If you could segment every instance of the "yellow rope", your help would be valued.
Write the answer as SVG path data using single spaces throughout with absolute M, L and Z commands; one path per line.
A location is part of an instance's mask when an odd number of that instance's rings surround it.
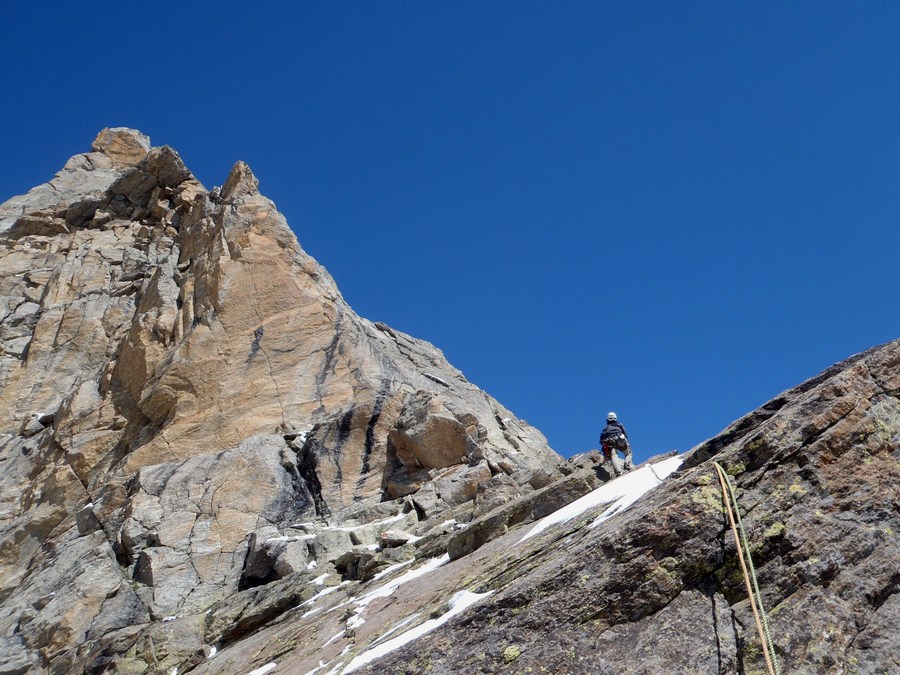
M 722 490 L 723 499 L 731 526 L 746 586 L 768 670 L 769 675 L 780 675 L 780 670 L 777 663 L 765 613 L 750 553 L 749 546 L 742 523 L 736 522 L 734 512 L 736 510 L 739 522 L 740 518 L 736 497 L 732 489 L 731 484 L 724 470 L 717 462 L 712 462 L 717 471 Z M 732 511 L 732 501 L 735 507 Z
M 729 491 L 734 508 L 738 526 L 747 560 L 751 580 L 759 609 L 765 638 L 774 667 L 775 675 L 781 675 L 781 673 L 769 627 L 767 613 L 763 604 L 762 597 L 752 558 L 750 545 L 743 525 L 739 507 L 737 501 L 734 484 L 731 479 L 726 475 Z

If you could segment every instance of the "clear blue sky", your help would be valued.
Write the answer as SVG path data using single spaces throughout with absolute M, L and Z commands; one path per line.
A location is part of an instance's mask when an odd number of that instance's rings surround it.
M 607 410 L 615 409 L 629 430 L 639 458 L 670 449 L 686 450 L 769 398 L 851 354 L 900 336 L 898 272 L 900 226 L 900 2 L 607 3 L 494 2 L 110 3 L 6 3 L 0 25 L 0 199 L 47 180 L 105 126 L 132 126 L 177 149 L 206 187 L 222 183 L 235 159 L 248 161 L 309 252 L 328 268 L 356 312 L 435 343 L 468 377 L 546 433 L 554 449 L 567 455 L 594 447 Z

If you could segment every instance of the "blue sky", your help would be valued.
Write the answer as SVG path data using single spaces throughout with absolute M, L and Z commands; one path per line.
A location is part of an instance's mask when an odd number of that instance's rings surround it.
M 639 459 L 670 449 L 686 450 L 783 390 L 856 352 L 900 336 L 897 266 L 900 236 L 900 4 L 885 2 L 623 3 L 521 2 L 222 2 L 194 7 L 179 3 L 7 3 L 0 26 L 0 145 L 0 200 L 45 181 L 105 126 L 132 126 L 175 148 L 206 187 L 222 183 L 235 159 L 247 160 L 308 251 L 329 269 L 356 312 L 433 342 L 473 381 L 544 432 L 557 452 L 568 455 L 595 447 L 606 410 L 615 409 L 628 428 Z

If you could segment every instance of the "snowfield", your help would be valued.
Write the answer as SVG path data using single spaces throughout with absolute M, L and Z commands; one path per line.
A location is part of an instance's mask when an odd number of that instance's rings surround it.
M 643 466 L 605 484 L 575 501 L 538 521 L 536 525 L 517 542 L 517 545 L 553 526 L 570 520 L 593 508 L 607 504 L 611 505 L 591 524 L 592 528 L 631 506 L 645 494 L 655 488 L 681 465 L 684 458 L 678 456 L 650 465 Z
M 405 645 L 423 635 L 439 627 L 480 600 L 490 595 L 493 591 L 479 594 L 468 591 L 460 591 L 453 596 L 449 603 L 449 610 L 437 618 L 428 620 L 392 639 L 369 649 L 353 659 L 341 673 L 345 675 L 378 658 Z

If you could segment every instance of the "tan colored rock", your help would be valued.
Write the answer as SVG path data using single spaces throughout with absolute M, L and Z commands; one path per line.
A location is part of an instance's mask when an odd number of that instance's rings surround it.
M 60 618 L 60 629 L 44 646 L 0 636 L 0 653 L 7 649 L 12 663 L 53 663 L 58 670 L 96 650 L 115 649 L 129 669 L 154 662 L 142 645 L 167 631 L 132 628 L 137 615 L 150 622 L 201 612 L 230 594 L 329 563 L 356 545 L 373 545 L 390 524 L 413 532 L 426 511 L 403 499 L 415 491 L 424 504 L 424 489 L 442 471 L 442 495 L 430 501 L 428 517 L 472 500 L 495 466 L 505 471 L 552 470 L 558 460 L 541 435 L 465 380 L 433 346 L 359 317 L 346 304 L 327 272 L 306 254 L 245 163 L 237 162 L 218 194 L 209 194 L 170 147 L 151 148 L 147 138 L 134 130 L 111 128 L 99 133 L 91 152 L 73 157 L 50 182 L 0 205 L 0 630 L 0 635 L 18 635 L 8 622 L 46 588 L 75 583 L 88 556 L 64 568 L 36 567 L 40 552 L 70 536 L 79 542 L 103 537 L 105 554 L 133 590 L 111 602 L 100 584 L 74 606 L 98 628 L 88 637 L 74 618 Z M 198 628 L 158 665 L 204 643 Z M 390 562 L 377 558 L 365 574 Z
M 109 157 L 115 164 L 128 165 L 135 165 L 145 158 L 150 149 L 150 140 L 147 136 L 128 128 L 117 127 L 103 129 L 92 143 L 92 149 Z

